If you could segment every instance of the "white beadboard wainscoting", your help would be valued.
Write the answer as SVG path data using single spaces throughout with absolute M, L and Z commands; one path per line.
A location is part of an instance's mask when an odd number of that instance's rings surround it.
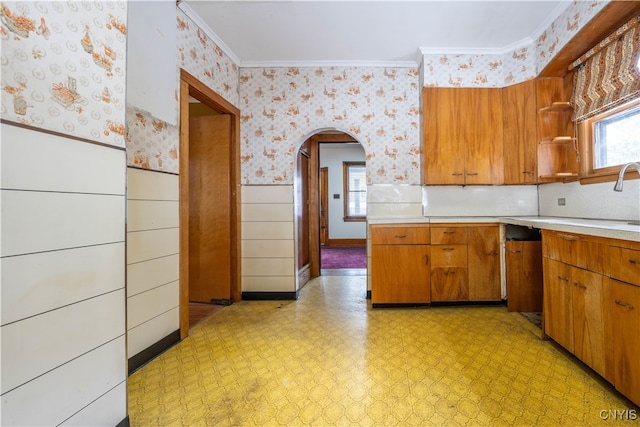
M 294 225 L 294 193 L 292 185 L 244 185 L 242 189 L 242 288 L 243 298 L 250 299 L 254 295 L 266 293 L 293 297 L 297 291 L 296 284 Z
M 117 425 L 127 417 L 126 395 L 125 254 L 125 200 L 126 158 L 124 150 L 95 144 L 2 123 L 0 202 L 2 213 L 0 228 L 2 235 L 0 250 L 1 324 L 1 425 Z
M 128 168 L 127 215 L 127 308 L 128 356 L 131 370 L 136 368 L 169 345 L 179 340 L 179 179 L 178 175 L 133 168 Z M 146 355 L 142 352 L 168 338 L 169 342 Z

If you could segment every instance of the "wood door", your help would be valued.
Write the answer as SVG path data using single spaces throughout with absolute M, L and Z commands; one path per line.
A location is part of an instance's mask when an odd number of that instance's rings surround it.
M 464 128 L 468 135 L 464 136 L 466 151 L 465 156 L 465 184 L 504 184 L 502 94 L 501 89 L 491 88 L 473 88 L 463 90 L 468 91 L 470 95 L 460 94 L 469 99 L 460 105 L 461 109 L 457 112 L 459 119 L 466 122 Z
M 310 263 L 310 239 L 309 226 L 310 222 L 309 213 L 309 156 L 305 153 L 301 151 L 298 155 L 297 172 L 297 177 L 300 183 L 297 189 L 297 204 L 296 211 L 298 230 L 298 271 Z
M 536 96 L 536 81 L 532 79 L 521 83 L 506 87 L 502 89 L 503 116 L 504 170 L 504 184 L 533 184 L 537 182 L 537 119 Z
M 329 208 L 328 199 L 328 168 L 323 166 L 320 170 L 320 180 L 319 184 L 320 188 L 320 245 L 328 245 L 329 239 L 329 223 L 328 206 Z
M 468 257 L 469 281 L 469 299 L 472 301 L 499 301 L 501 297 L 500 268 L 500 251 L 499 230 L 499 226 L 475 226 L 469 228 Z
M 572 287 L 572 304 L 574 324 L 574 354 L 601 375 L 605 377 L 605 351 L 606 353 L 604 328 L 605 322 L 604 275 L 573 267 L 571 271 Z
M 423 93 L 424 117 L 424 146 L 423 155 L 424 179 L 426 184 L 464 184 L 465 148 L 468 143 L 470 120 L 475 113 L 469 104 L 470 100 L 468 90 L 457 88 L 424 88 Z
M 431 302 L 430 291 L 430 247 L 426 245 L 372 245 L 371 274 L 372 285 L 371 298 L 373 304 L 392 304 L 427 303 Z
M 220 114 L 211 116 L 193 117 L 189 119 L 189 295 L 189 301 L 210 303 L 215 302 L 229 303 L 231 297 L 231 228 L 231 196 L 230 165 L 231 115 Z
M 508 311 L 531 312 L 542 312 L 542 266 L 541 245 L 541 241 L 506 241 L 506 272 Z
M 432 301 L 440 302 L 451 301 L 469 301 L 468 271 L 466 267 L 440 267 L 431 269 L 431 295 Z
M 611 310 L 611 320 L 613 324 L 613 346 L 615 370 L 615 387 L 636 404 L 640 406 L 640 287 L 610 279 L 610 297 L 608 303 Z
M 543 275 L 544 279 L 543 296 L 543 315 L 544 333 L 552 338 L 558 343 L 573 353 L 574 349 L 574 331 L 573 320 L 571 278 L 570 279 L 571 270 L 569 265 L 547 258 L 543 258 Z

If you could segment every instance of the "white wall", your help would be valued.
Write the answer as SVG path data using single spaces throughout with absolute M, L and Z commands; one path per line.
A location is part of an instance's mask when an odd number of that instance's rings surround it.
M 329 233 L 329 239 L 366 239 L 366 222 L 344 222 L 344 213 L 343 172 L 343 161 L 349 161 L 354 162 L 358 161 L 365 162 L 365 152 L 360 144 L 326 144 L 320 144 L 320 167 L 328 167 L 328 175 Z M 334 199 L 333 194 L 339 194 L 341 199 Z
M 115 425 L 126 418 L 125 277 L 124 267 L 125 237 L 125 152 L 121 149 L 93 144 L 4 124 L 2 129 L 0 200 L 2 206 L 0 263 L 1 301 L 1 425 L 47 425 L 68 424 Z
M 594 184 L 582 185 L 578 182 L 564 184 L 560 183 L 547 184 L 539 186 L 540 216 L 553 216 L 598 219 L 625 220 L 640 220 L 640 180 L 635 179 L 623 182 L 623 192 L 613 192 L 614 182 L 609 182 Z M 557 198 L 564 198 L 566 203 L 563 207 L 558 205 Z
M 127 304 L 128 358 L 132 357 L 179 329 L 179 206 L 178 175 L 128 168 L 127 217 Z

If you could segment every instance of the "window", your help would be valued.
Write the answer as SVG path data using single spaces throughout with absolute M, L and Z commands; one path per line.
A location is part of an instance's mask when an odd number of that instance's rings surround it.
M 367 194 L 366 193 L 366 168 L 364 162 L 343 162 L 344 196 L 344 221 L 365 221 L 366 215 Z
M 580 132 L 580 139 L 584 141 L 584 150 L 585 154 L 583 176 L 599 176 L 617 173 L 621 165 L 633 161 L 640 161 L 640 98 L 636 100 L 592 117 L 582 122 Z
M 629 109 L 625 109 L 617 114 L 606 115 L 602 119 L 594 121 L 593 140 L 594 148 L 594 169 L 598 169 L 606 167 L 620 165 L 632 160 L 640 159 L 640 105 Z

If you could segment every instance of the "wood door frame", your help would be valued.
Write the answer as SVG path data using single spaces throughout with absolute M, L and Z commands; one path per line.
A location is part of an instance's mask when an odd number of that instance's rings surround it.
M 341 134 L 316 133 L 303 142 L 308 141 L 307 151 L 310 155 L 309 164 L 309 222 L 310 268 L 310 278 L 312 278 L 320 276 L 320 209 L 319 178 L 320 174 L 319 147 L 319 143 L 333 143 L 356 142 L 364 148 L 363 144 L 344 130 L 334 129 Z M 298 255 L 296 252 L 296 266 Z
M 325 212 L 325 229 L 323 230 L 320 224 L 320 244 L 324 240 L 325 247 L 329 245 L 329 226 L 328 203 L 328 167 L 320 167 L 320 176 L 319 180 L 320 188 L 324 188 L 324 192 L 319 190 L 319 198 L 320 208 L 324 205 L 327 212 Z M 320 217 L 321 215 L 321 208 L 320 210 Z
M 231 115 L 230 156 L 230 198 L 231 202 L 230 211 L 231 247 L 231 298 L 235 301 L 241 300 L 241 269 L 240 256 L 241 246 L 240 223 L 241 219 L 240 198 L 240 110 L 185 70 L 180 69 L 180 115 L 179 160 L 179 193 L 180 255 L 179 259 L 180 295 L 179 309 L 180 315 L 180 339 L 186 338 L 189 333 L 189 185 L 189 97 L 192 96 L 218 113 Z

